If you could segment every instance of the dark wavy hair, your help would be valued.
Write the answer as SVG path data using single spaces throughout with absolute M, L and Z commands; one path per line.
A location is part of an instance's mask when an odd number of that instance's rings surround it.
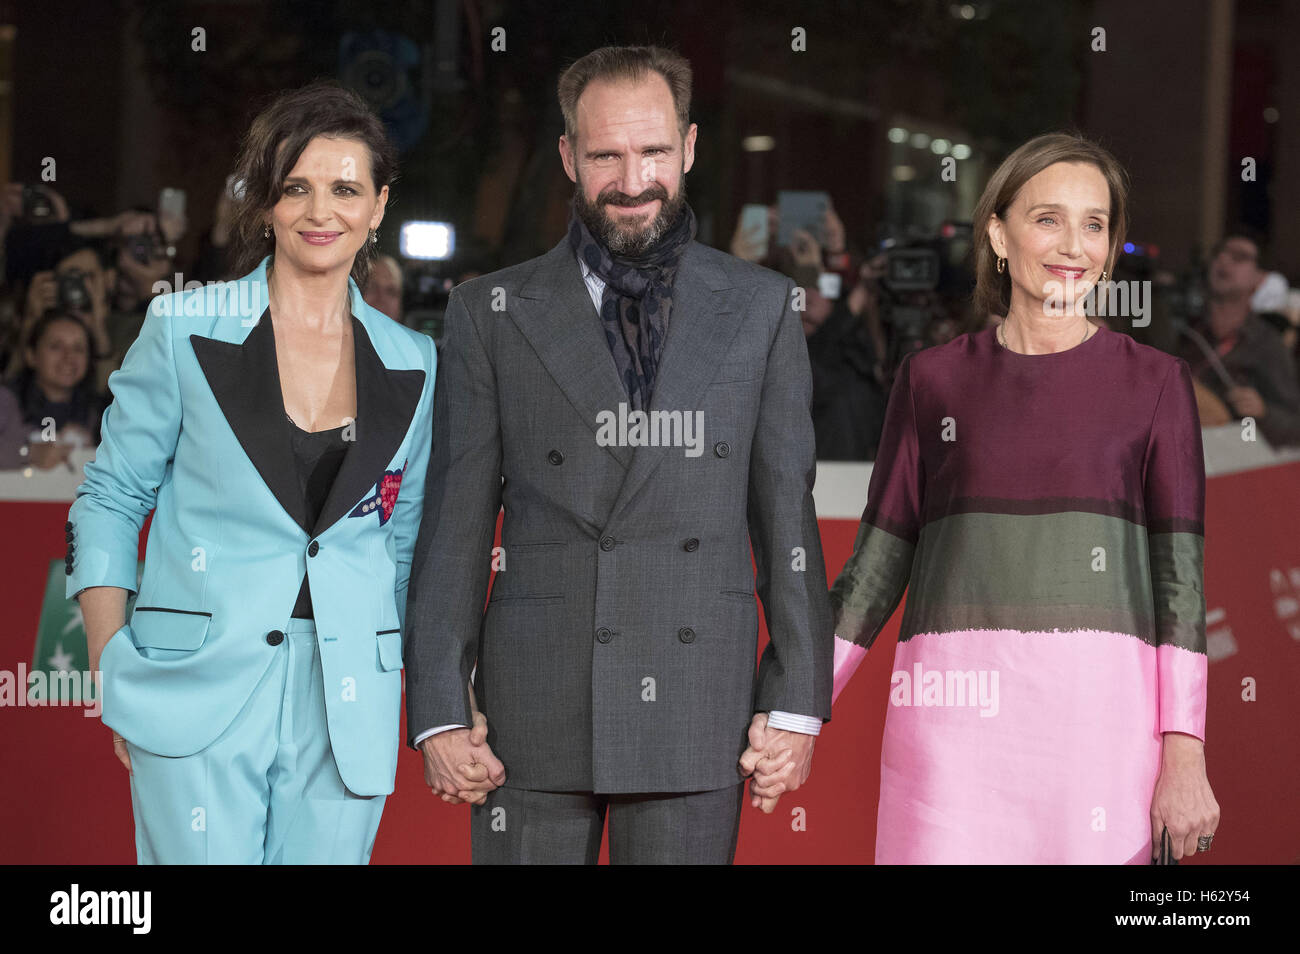
M 1112 276 L 1127 231 L 1129 182 L 1127 171 L 1111 153 L 1097 143 L 1075 133 L 1047 133 L 1029 140 L 1012 152 L 999 166 L 990 178 L 973 214 L 974 270 L 977 281 L 974 294 L 975 322 L 982 324 L 990 314 L 1007 316 L 1011 299 L 1011 270 L 999 274 L 996 269 L 997 256 L 988 233 L 988 225 L 993 216 L 1003 217 L 1024 184 L 1037 173 L 1058 162 L 1090 164 L 1098 168 L 1108 185 L 1110 201 L 1109 220 L 1110 246 L 1105 269 Z
M 236 196 L 231 229 L 232 265 L 236 275 L 248 274 L 267 254 L 274 254 L 276 238 L 263 235 L 265 217 L 281 199 L 284 181 L 309 143 L 317 136 L 338 139 L 353 139 L 364 143 L 369 152 L 372 178 L 376 194 L 397 178 L 396 150 L 382 122 L 361 96 L 331 81 L 319 80 L 301 88 L 281 93 L 255 117 L 242 142 L 234 171 L 235 182 L 242 182 L 242 190 Z M 369 240 L 358 250 L 350 275 L 364 289 L 376 252 Z
M 8 384 L 18 398 L 25 424 L 40 425 L 40 420 L 33 415 L 44 397 L 39 391 L 35 368 L 26 361 L 26 349 L 35 350 L 44 336 L 55 323 L 65 321 L 74 324 L 85 334 L 87 350 L 86 371 L 74 387 L 70 401 L 69 420 L 85 424 L 92 429 L 97 443 L 98 439 L 98 415 L 103 405 L 103 396 L 98 392 L 93 337 L 85 322 L 74 313 L 49 308 L 26 330 L 18 352 L 21 357 L 21 365 Z

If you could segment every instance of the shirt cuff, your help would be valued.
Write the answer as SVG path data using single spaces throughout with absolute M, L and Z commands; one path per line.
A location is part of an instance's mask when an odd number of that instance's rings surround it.
M 414 741 L 414 746 L 418 747 L 423 740 L 434 735 L 447 730 L 461 728 L 467 728 L 467 726 L 460 724 L 448 724 L 427 730 L 417 736 Z
M 767 724 L 771 728 L 802 733 L 815 736 L 819 734 L 822 724 L 821 717 L 794 714 L 773 709 L 768 715 Z

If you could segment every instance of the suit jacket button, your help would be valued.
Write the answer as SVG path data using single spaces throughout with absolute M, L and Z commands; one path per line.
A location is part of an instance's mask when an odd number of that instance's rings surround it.
M 602 550 L 607 552 L 613 550 L 616 545 L 615 539 L 610 536 L 605 536 L 600 539 L 599 545 Z
M 695 633 L 693 629 L 685 626 L 684 628 L 680 629 L 678 635 L 681 642 L 687 644 L 692 643 L 695 639 Z
M 283 642 L 284 638 L 284 633 L 279 630 L 273 630 L 266 635 L 266 642 L 272 646 L 276 646 Z
M 610 642 L 614 635 L 613 631 L 608 628 L 603 627 L 597 630 L 596 635 L 597 640 L 602 643 L 606 643 Z
M 563 453 L 553 448 L 547 455 L 549 462 L 553 465 L 561 465 L 565 459 Z
M 313 557 L 319 552 L 319 543 L 314 539 L 310 544 L 307 550 L 308 556 Z
M 696 538 L 689 538 L 684 545 L 684 550 L 687 552 L 693 552 L 698 549 L 700 541 Z
M 729 444 L 724 441 L 715 444 L 715 452 L 718 457 L 725 458 L 729 456 L 730 451 Z

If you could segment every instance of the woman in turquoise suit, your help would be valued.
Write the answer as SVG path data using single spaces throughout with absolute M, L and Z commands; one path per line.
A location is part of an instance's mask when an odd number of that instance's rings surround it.
M 361 295 L 395 170 L 394 152 L 380 121 L 357 95 L 322 82 L 281 96 L 258 115 L 245 138 L 237 169 L 236 268 L 242 279 L 157 297 L 110 387 L 114 400 L 103 416 L 102 441 L 68 515 L 67 595 L 81 603 L 93 667 L 102 671 L 103 718 L 129 771 L 140 863 L 367 863 L 396 766 L 406 590 L 430 447 L 436 355 L 433 342 L 367 306 Z M 154 510 L 133 616 L 125 622 L 127 595 L 137 591 L 138 531 Z

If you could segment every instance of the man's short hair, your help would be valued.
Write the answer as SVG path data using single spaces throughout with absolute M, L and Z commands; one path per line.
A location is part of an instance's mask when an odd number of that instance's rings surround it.
M 1217 248 L 1221 248 L 1230 238 L 1240 238 L 1249 241 L 1255 245 L 1257 252 L 1257 267 L 1265 271 L 1272 271 L 1272 266 L 1268 239 L 1263 231 L 1245 223 L 1237 223 L 1225 231 Z
M 574 62 L 561 73 L 558 83 L 558 96 L 565 123 L 565 135 L 572 141 L 576 136 L 576 104 L 585 87 L 594 80 L 616 81 L 620 80 L 639 81 L 652 70 L 664 78 L 672 94 L 680 132 L 684 139 L 689 125 L 689 112 L 692 88 L 692 72 L 689 62 L 676 52 L 658 46 L 609 46 L 594 50 Z

